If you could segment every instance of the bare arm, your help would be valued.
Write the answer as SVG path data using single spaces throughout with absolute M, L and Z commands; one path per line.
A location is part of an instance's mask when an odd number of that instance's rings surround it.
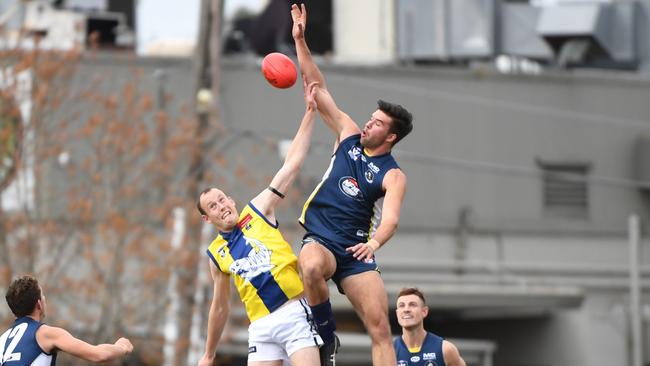
M 448 341 L 443 340 L 442 351 L 443 349 L 443 356 L 445 364 L 449 366 L 466 366 L 465 360 L 461 357 L 457 348 L 454 344 Z
M 335 133 L 337 137 L 337 141 L 340 141 L 351 135 L 359 133 L 360 129 L 352 119 L 338 108 L 327 88 L 324 77 L 317 66 L 314 62 L 304 36 L 307 22 L 307 13 L 304 4 L 299 5 L 293 4 L 291 10 L 293 22 L 292 34 L 294 39 L 298 59 L 302 73 L 308 82 L 318 82 L 320 89 L 316 96 L 319 111 L 324 121 Z
M 230 288 L 229 276 L 219 270 L 214 263 L 210 260 L 210 270 L 214 282 L 212 303 L 209 311 L 207 335 L 205 352 L 202 358 L 199 362 L 198 366 L 211 366 L 213 363 L 217 346 L 222 334 L 230 310 L 229 306 Z
M 307 22 L 307 12 L 304 4 L 300 4 L 299 8 L 297 4 L 293 4 L 291 8 L 291 16 L 293 21 L 292 34 L 295 43 L 298 59 L 300 66 L 301 72 L 307 79 L 309 83 L 313 82 L 317 82 L 321 87 L 326 88 L 325 80 L 324 77 L 314 62 L 304 36 Z
M 106 344 L 92 345 L 71 335 L 68 331 L 62 328 L 43 325 L 38 329 L 36 336 L 38 344 L 45 350 L 49 352 L 57 349 L 87 361 L 95 363 L 100 363 L 116 359 L 126 355 L 132 351 L 133 347 L 130 341 L 125 338 L 120 338 L 113 344 Z
M 314 122 L 316 111 L 316 103 L 314 98 L 317 87 L 317 83 L 313 83 L 305 87 L 305 96 L 306 110 L 298 130 L 289 148 L 283 165 L 271 181 L 270 186 L 279 191 L 282 195 L 286 192 L 297 176 L 309 149 L 312 136 Z M 281 197 L 268 189 L 265 189 L 251 201 L 256 208 L 265 215 L 270 222 L 275 222 L 274 209 Z
M 407 183 L 406 176 L 400 169 L 392 169 L 386 173 L 382 184 L 386 192 L 382 208 L 382 217 L 381 222 L 374 236 L 365 243 L 360 243 L 345 250 L 352 252 L 354 257 L 360 260 L 364 260 L 371 259 L 374 253 L 382 246 L 393 236 L 397 229 L 399 221 L 401 206 L 406 190 Z

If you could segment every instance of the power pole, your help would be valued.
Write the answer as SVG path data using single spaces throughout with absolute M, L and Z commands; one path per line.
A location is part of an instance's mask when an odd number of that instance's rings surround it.
M 629 259 L 630 293 L 629 325 L 630 347 L 630 355 L 629 366 L 643 366 L 642 320 L 641 301 L 642 293 L 642 288 L 640 278 L 639 249 L 641 241 L 640 234 L 640 221 L 638 215 L 634 214 L 628 218 Z
M 218 126 L 218 102 L 221 46 L 222 0 L 201 0 L 199 37 L 194 57 L 194 75 L 195 81 L 194 96 L 196 118 L 195 143 L 190 166 L 186 195 L 187 227 L 184 243 L 177 253 L 176 273 L 178 279 L 175 291 L 178 297 L 176 340 L 173 365 L 182 366 L 187 364 L 190 347 L 192 319 L 195 306 L 195 297 L 199 269 L 204 270 L 205 261 L 200 261 L 202 223 L 199 216 L 195 211 L 194 206 L 205 172 L 204 156 L 208 141 L 206 141 L 209 126 Z

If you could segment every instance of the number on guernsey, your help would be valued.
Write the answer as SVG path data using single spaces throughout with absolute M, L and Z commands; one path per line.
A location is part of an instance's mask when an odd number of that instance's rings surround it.
M 8 330 L 0 337 L 0 350 L 4 350 L 1 358 L 2 364 L 9 361 L 17 361 L 21 359 L 21 353 L 19 352 L 13 353 L 14 350 L 27 329 L 28 325 L 27 323 L 21 323 L 15 327 Z M 11 339 L 9 345 L 5 348 L 6 342 Z

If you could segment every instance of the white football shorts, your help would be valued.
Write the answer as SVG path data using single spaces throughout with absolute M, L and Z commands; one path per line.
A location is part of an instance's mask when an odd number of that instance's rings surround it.
M 305 299 L 291 300 L 272 313 L 254 321 L 248 328 L 249 338 L 249 345 L 248 362 L 281 360 L 288 362 L 289 356 L 298 350 L 309 347 L 319 347 L 323 342 L 311 320 L 311 311 Z

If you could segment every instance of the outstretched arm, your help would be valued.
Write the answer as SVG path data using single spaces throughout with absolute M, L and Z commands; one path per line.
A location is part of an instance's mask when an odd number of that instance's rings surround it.
M 212 261 L 210 261 L 210 270 L 214 282 L 212 303 L 209 311 L 207 335 L 205 352 L 198 364 L 200 366 L 212 366 L 216 351 L 217 345 L 221 337 L 226 321 L 228 317 L 230 308 L 229 306 L 230 290 L 229 276 L 220 271 Z
M 314 62 L 304 36 L 307 20 L 307 14 L 305 5 L 301 3 L 300 7 L 293 3 L 291 10 L 291 14 L 293 21 L 292 33 L 294 40 L 298 59 L 302 73 L 309 83 L 316 82 L 321 86 L 316 96 L 319 111 L 323 119 L 330 129 L 334 131 L 337 137 L 337 141 L 340 141 L 351 135 L 360 133 L 360 129 L 350 117 L 339 109 L 327 88 L 324 77 L 317 66 Z
M 375 252 L 393 236 L 397 229 L 399 221 L 401 206 L 406 190 L 407 181 L 406 176 L 400 169 L 392 169 L 386 173 L 383 182 L 385 193 L 382 209 L 382 214 L 381 221 L 373 237 L 366 242 L 347 248 L 346 251 L 353 253 L 353 256 L 359 260 L 368 260 L 372 258 Z
M 130 353 L 133 349 L 131 342 L 125 338 L 120 338 L 113 344 L 106 344 L 92 345 L 71 335 L 68 331 L 62 328 L 43 325 L 38 329 L 36 335 L 37 341 L 43 350 L 50 352 L 57 349 L 89 362 L 99 363 L 117 359 Z
M 251 201 L 253 205 L 265 215 L 270 222 L 275 222 L 274 209 L 282 197 L 293 182 L 298 174 L 309 149 L 313 130 L 313 126 L 316 112 L 316 104 L 314 96 L 318 87 L 316 82 L 306 85 L 303 77 L 303 82 L 305 97 L 306 110 L 298 130 L 289 148 L 283 165 L 273 178 L 270 184 L 270 188 L 263 191 Z M 277 193 L 270 190 L 275 189 Z

